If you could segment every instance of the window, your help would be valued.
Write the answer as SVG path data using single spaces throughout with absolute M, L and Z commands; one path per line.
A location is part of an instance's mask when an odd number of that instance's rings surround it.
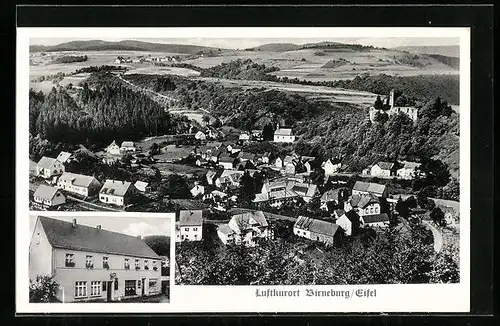
M 136 281 L 134 280 L 125 280 L 125 296 L 136 295 Z
M 36 236 L 36 238 L 35 242 L 37 245 L 40 244 L 40 233 L 38 232 Z
M 157 292 L 159 290 L 158 287 L 158 279 L 149 279 L 149 291 L 152 292 Z
M 144 268 L 145 270 L 149 270 L 149 264 L 148 260 L 144 260 Z
M 94 267 L 93 264 L 93 256 L 89 255 L 87 255 L 86 258 L 86 268 L 90 269 Z
M 153 269 L 155 272 L 157 269 L 157 262 L 155 259 L 152 263 Z
M 189 230 L 188 226 L 187 228 L 186 226 L 185 231 L 188 232 Z
M 75 265 L 75 261 L 74 254 L 66 253 L 65 262 L 65 266 L 68 267 L 74 267 Z
M 107 281 L 103 281 L 105 282 L 102 282 L 102 291 L 107 291 Z
M 101 281 L 92 281 L 91 284 L 90 295 L 93 296 L 101 296 Z
M 197 234 L 196 235 L 195 233 L 194 238 L 197 239 Z
M 124 269 L 130 269 L 130 267 L 129 258 L 125 258 L 124 261 Z
M 193 227 L 193 231 L 197 231 L 197 230 L 196 226 L 194 229 Z
M 78 298 L 87 297 L 87 282 L 83 281 L 78 281 L 76 282 L 75 283 L 75 298 Z
M 140 269 L 140 266 L 139 259 L 136 259 L 135 262 L 135 269 L 138 270 Z
M 105 256 L 103 258 L 103 268 L 108 269 L 109 269 L 109 257 Z

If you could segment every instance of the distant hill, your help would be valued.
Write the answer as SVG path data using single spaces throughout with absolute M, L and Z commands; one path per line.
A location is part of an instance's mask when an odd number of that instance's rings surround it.
M 259 46 L 247 49 L 249 51 L 255 51 L 274 52 L 284 52 L 297 50 L 301 48 L 301 45 L 294 44 L 292 43 L 268 43 L 270 44 L 266 44 Z
M 460 51 L 458 45 L 448 45 L 446 46 L 405 46 L 392 48 L 396 50 L 405 51 L 413 53 L 424 54 L 434 54 L 453 57 L 460 57 Z
M 457 57 L 453 57 L 435 54 L 428 54 L 428 56 L 433 58 L 455 69 L 459 69 L 460 65 L 460 59 Z
M 173 44 L 155 43 L 131 40 L 127 40 L 115 42 L 111 42 L 99 40 L 89 40 L 87 41 L 71 41 L 52 46 L 34 45 L 30 45 L 30 52 L 45 52 L 68 51 L 104 51 L 108 50 L 135 51 L 143 51 L 160 52 L 177 53 L 194 54 L 201 51 L 206 52 L 210 51 L 223 52 L 228 50 L 210 47 L 184 44 Z

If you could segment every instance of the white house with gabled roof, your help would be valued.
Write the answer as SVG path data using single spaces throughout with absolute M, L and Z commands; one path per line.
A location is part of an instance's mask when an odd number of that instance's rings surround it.
M 290 143 L 294 142 L 296 137 L 293 133 L 292 128 L 290 128 L 280 127 L 278 123 L 276 131 L 274 133 L 274 142 Z
M 117 301 L 122 299 L 161 294 L 161 259 L 141 238 L 102 229 L 100 225 L 94 227 L 78 224 L 75 218 L 72 222 L 47 217 L 39 216 L 36 221 L 29 248 L 29 279 L 35 281 L 37 276 L 50 276 L 59 286 L 56 296 L 62 302 Z

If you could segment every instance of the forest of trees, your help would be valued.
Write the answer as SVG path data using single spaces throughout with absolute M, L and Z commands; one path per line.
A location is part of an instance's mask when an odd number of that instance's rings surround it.
M 75 100 L 62 88 L 53 88 L 49 94 L 45 95 L 41 92 L 29 91 L 30 102 L 29 112 L 30 136 L 56 144 L 60 143 L 71 145 L 90 142 L 104 146 L 116 139 L 138 140 L 143 137 L 147 136 L 176 133 L 181 130 L 188 130 L 189 124 L 187 118 L 170 114 L 146 95 L 131 89 L 120 82 L 115 82 L 117 78 L 104 73 L 100 76 L 92 75 L 89 81 L 94 85 L 95 90 L 90 89 L 88 83 L 83 83 L 83 87 Z M 106 83 L 100 82 L 103 77 Z
M 243 60 L 239 59 L 228 63 L 223 63 L 219 65 L 204 69 L 200 72 L 202 77 L 212 77 L 230 79 L 254 80 L 269 81 L 278 81 L 277 77 L 267 74 L 279 70 L 277 67 L 267 67 L 267 66 L 255 63 L 250 59 Z
M 278 238 L 272 241 L 263 240 L 258 247 L 251 248 L 240 246 L 224 246 L 220 244 L 207 244 L 214 239 L 205 239 L 203 243 L 182 243 L 176 250 L 176 260 L 180 270 L 175 280 L 180 284 L 215 285 L 303 285 L 342 284 L 394 284 L 455 283 L 459 281 L 458 267 L 448 254 L 434 253 L 432 235 L 422 225 L 410 225 L 404 230 L 390 229 L 381 232 L 374 238 L 372 233 L 368 232 L 353 239 L 347 239 L 342 247 L 326 250 L 321 254 L 314 250 L 314 246 L 306 240 L 299 239 L 291 234 L 289 225 L 285 225 L 281 230 L 277 229 Z
M 86 55 L 82 55 L 84 56 L 64 56 L 54 59 L 52 63 L 59 64 L 64 64 L 78 62 L 83 62 L 88 61 L 88 56 Z

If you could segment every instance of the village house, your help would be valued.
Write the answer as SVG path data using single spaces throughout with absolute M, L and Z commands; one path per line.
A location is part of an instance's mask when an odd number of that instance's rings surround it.
M 356 181 L 355 185 L 353 187 L 352 191 L 352 195 L 372 194 L 378 197 L 382 197 L 386 198 L 388 194 L 387 190 L 385 185 L 360 181 Z
M 235 159 L 226 154 L 224 154 L 220 156 L 218 162 L 219 166 L 225 169 L 226 170 L 233 170 L 235 167 Z
M 326 161 L 322 163 L 321 167 L 324 169 L 325 173 L 326 176 L 330 176 L 333 175 L 338 172 L 338 171 L 341 167 L 341 163 L 336 161 L 332 159 L 327 159 Z
M 274 133 L 274 142 L 292 143 L 294 142 L 296 137 L 293 133 L 291 128 L 280 128 L 279 123 Z
M 380 214 L 373 214 L 360 216 L 361 224 L 364 227 L 371 227 L 384 228 L 388 227 L 390 223 L 389 217 L 386 213 L 382 213 Z
M 197 184 L 195 184 L 193 188 L 191 188 L 190 192 L 193 197 L 198 197 L 196 196 L 204 195 L 205 189 L 205 187 L 201 185 Z
M 40 204 L 44 207 L 55 207 L 65 203 L 66 199 L 65 195 L 58 189 L 47 185 L 43 184 L 39 185 L 34 193 L 33 198 L 36 203 Z
M 248 161 L 245 161 L 241 162 L 236 165 L 236 169 L 239 170 L 243 171 L 248 170 L 254 170 L 256 169 L 255 164 L 254 164 L 250 161 L 246 160 Z
M 72 154 L 64 151 L 61 151 L 57 157 L 56 160 L 62 163 L 63 164 L 69 163 L 72 160 L 73 156 Z
M 283 160 L 284 158 L 278 156 L 275 160 L 274 165 L 277 169 L 282 169 L 284 165 L 282 164 L 284 164 Z
M 239 187 L 239 182 L 244 173 L 244 171 L 234 170 L 224 170 L 220 175 L 215 181 L 215 185 L 218 189 L 224 186 L 227 186 L 235 188 Z
M 210 201 L 211 203 L 211 208 L 212 208 L 219 211 L 226 211 L 228 206 L 227 197 L 228 196 L 226 193 L 216 190 L 215 190 L 205 195 L 204 194 L 203 200 L 206 201 Z
M 215 181 L 219 178 L 222 173 L 222 171 L 210 170 L 209 170 L 206 175 L 205 177 L 209 185 L 215 185 Z
M 459 219 L 458 220 L 458 215 L 452 207 L 444 206 L 438 206 L 444 214 L 444 219 L 447 225 L 454 225 L 458 223 Z
M 267 152 L 265 152 L 261 154 L 260 153 L 256 154 L 256 158 L 259 163 L 265 164 L 269 164 L 271 157 L 271 153 Z
M 418 108 L 411 106 L 407 106 L 403 107 L 395 105 L 395 93 L 394 89 L 391 89 L 389 97 L 389 110 L 378 110 L 373 107 L 370 107 L 369 112 L 369 116 L 371 123 L 375 122 L 375 117 L 377 113 L 385 113 L 389 116 L 396 115 L 402 113 L 406 115 L 415 122 L 418 120 Z
M 341 205 L 347 197 L 347 189 L 345 188 L 336 188 L 338 189 L 333 189 L 329 190 L 324 193 L 323 194 L 320 199 L 321 204 L 320 208 L 323 210 L 328 211 L 328 207 L 330 202 L 334 207 Z
M 178 215 L 179 219 L 175 222 L 176 242 L 191 241 L 201 241 L 203 237 L 203 225 L 202 210 L 181 210 Z
M 337 219 L 335 223 L 341 227 L 344 231 L 345 235 L 349 236 L 357 234 L 359 230 L 361 221 L 359 215 L 355 212 L 357 211 L 351 210 L 345 213 L 342 209 L 343 214 L 340 215 Z
M 36 222 L 29 248 L 29 273 L 30 280 L 34 280 L 39 275 L 51 276 L 58 285 L 57 298 L 63 302 L 82 302 L 96 300 L 117 301 L 122 299 L 160 294 L 161 288 L 161 259 L 144 241 L 137 237 L 101 229 L 100 225 L 93 227 L 77 224 L 76 218 L 70 222 L 39 216 Z
M 150 187 L 148 183 L 143 181 L 136 181 L 134 184 L 134 186 L 139 192 L 144 193 L 148 192 L 150 189 Z
M 279 206 L 288 200 L 292 200 L 300 196 L 305 202 L 309 202 L 312 198 L 316 196 L 318 191 L 316 184 L 310 184 L 288 179 L 279 179 L 281 180 L 267 181 L 264 183 L 260 193 L 255 196 L 254 203 L 270 202 L 276 206 Z
M 223 244 L 234 244 L 238 245 L 242 244 L 249 247 L 254 247 L 259 239 L 270 239 L 273 237 L 273 233 L 262 211 L 252 211 L 239 214 L 233 215 L 230 221 L 226 224 L 222 224 L 218 226 L 217 233 Z
M 135 152 L 137 149 L 134 142 L 130 141 L 125 141 L 121 143 L 120 151 L 123 153 L 131 152 Z
M 61 175 L 65 170 L 63 163 L 62 163 L 56 159 L 48 157 L 43 156 L 37 164 L 36 175 L 48 179 L 46 178 L 51 178 L 55 176 Z
M 68 172 L 64 172 L 59 178 L 57 182 L 57 187 L 67 192 L 79 195 L 85 197 L 92 196 L 98 193 L 100 188 L 101 188 L 101 184 L 95 177 Z
M 354 210 L 361 216 L 373 214 L 377 214 L 381 213 L 381 207 L 379 199 L 375 195 L 371 194 L 368 195 L 364 194 L 365 195 L 353 195 L 349 200 L 344 203 L 344 210 L 347 212 Z
M 248 132 L 244 132 L 239 135 L 239 140 L 242 141 L 249 141 L 251 136 L 250 135 Z
M 342 232 L 338 225 L 333 222 L 326 221 L 307 217 L 303 216 L 299 216 L 293 227 L 293 233 L 298 236 L 314 241 L 323 243 L 329 246 L 337 246 L 341 245 L 342 241 Z
M 384 177 L 384 178 L 396 176 L 397 166 L 395 163 L 387 162 L 378 162 L 371 167 L 370 171 L 370 175 L 376 177 Z
M 195 135 L 195 139 L 200 140 L 206 140 L 207 137 L 205 133 L 201 131 L 198 131 Z
M 397 177 L 402 179 L 411 180 L 418 176 L 421 173 L 419 169 L 421 164 L 420 163 L 404 161 L 402 163 L 401 161 L 401 166 L 396 172 Z
M 120 150 L 120 146 L 117 145 L 116 141 L 114 141 L 107 147 L 106 147 L 105 151 L 110 154 L 113 155 L 119 155 L 121 154 Z
M 213 162 L 217 163 L 219 161 L 219 157 L 224 153 L 223 151 L 219 149 L 214 149 L 216 150 L 212 150 L 210 154 L 210 160 Z
M 115 180 L 107 179 L 105 183 L 101 189 L 99 193 L 99 200 L 104 203 L 111 204 L 118 206 L 123 206 L 127 205 L 128 197 L 131 193 L 131 183 L 126 181 Z
M 239 162 L 244 162 L 248 161 L 252 163 L 255 163 L 256 159 L 256 155 L 252 153 L 246 152 L 241 151 L 240 153 L 239 151 L 237 158 L 241 161 Z

